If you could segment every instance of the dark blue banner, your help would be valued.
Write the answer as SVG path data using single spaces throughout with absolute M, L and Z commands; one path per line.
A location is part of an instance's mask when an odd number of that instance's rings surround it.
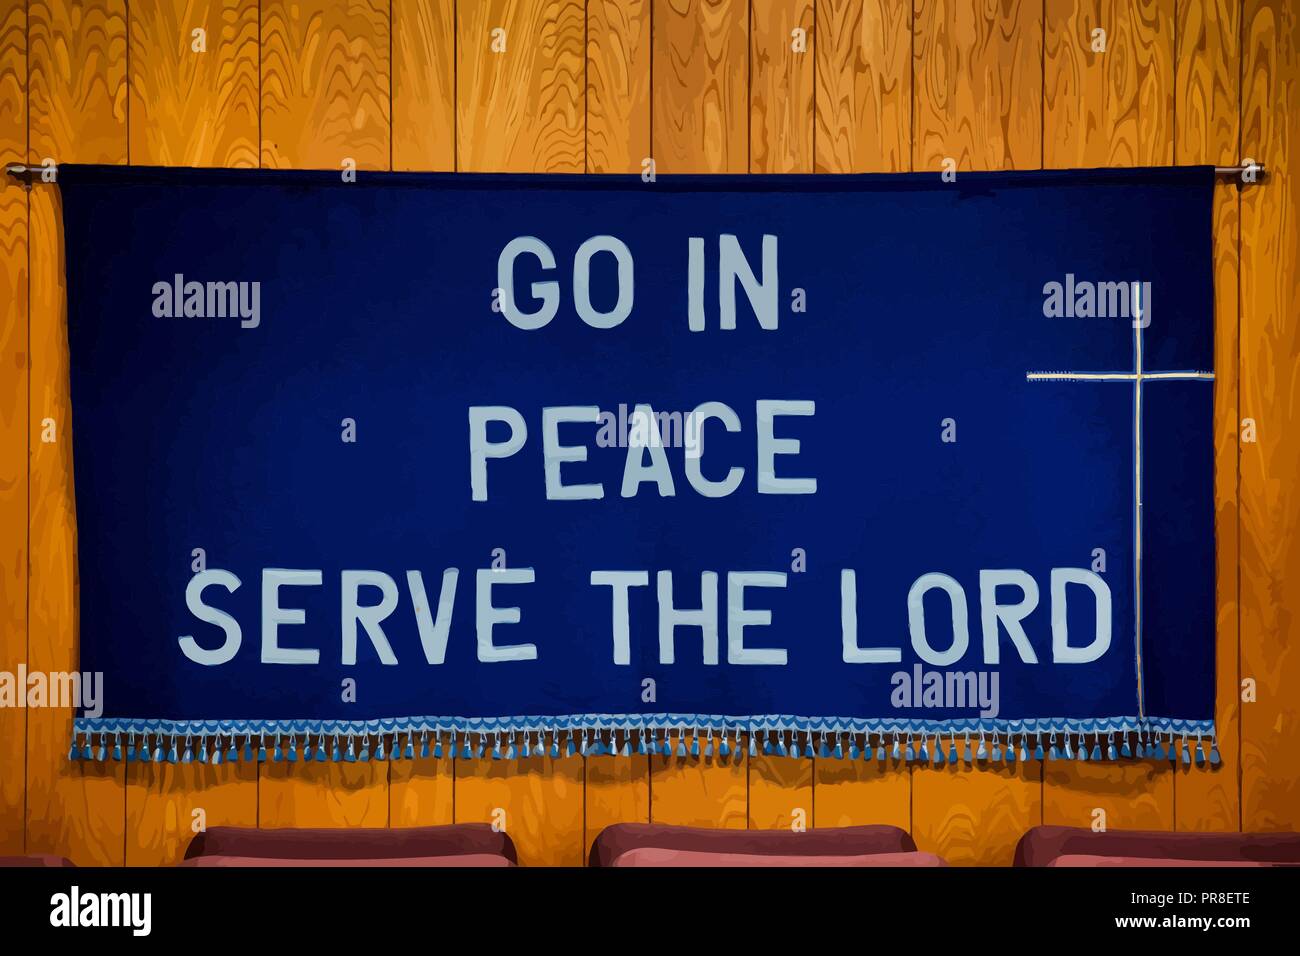
M 1214 694 L 1212 169 L 829 177 L 593 177 L 296 173 L 62 167 L 59 176 L 65 225 L 83 670 L 105 675 L 102 711 L 78 718 L 76 755 L 198 759 L 260 744 L 320 758 L 454 746 L 459 753 L 670 748 L 684 733 L 848 755 L 943 738 L 923 759 L 941 759 L 972 738 L 1021 758 L 1044 746 L 1095 758 L 1212 738 Z

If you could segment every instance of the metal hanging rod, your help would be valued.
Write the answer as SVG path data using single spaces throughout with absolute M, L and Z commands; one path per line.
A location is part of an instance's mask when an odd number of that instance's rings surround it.
M 1243 180 L 1243 184 L 1254 184 L 1262 181 L 1266 175 L 1266 166 L 1260 162 L 1252 165 L 1220 166 L 1213 167 L 1217 177 L 1227 179 L 1240 179 L 1242 175 L 1248 171 L 1252 171 L 1256 178 L 1249 181 Z M 5 171 L 9 176 L 20 182 L 30 185 L 39 181 L 44 167 L 13 163 L 7 165 Z

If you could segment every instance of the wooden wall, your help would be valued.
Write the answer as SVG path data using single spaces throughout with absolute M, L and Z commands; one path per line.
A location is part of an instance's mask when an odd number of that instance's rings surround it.
M 613 821 L 642 820 L 736 827 L 786 827 L 802 813 L 813 826 L 893 822 L 954 863 L 1007 864 L 1019 833 L 1038 822 L 1086 825 L 1104 808 L 1109 826 L 1228 830 L 1300 829 L 1300 330 L 1300 189 L 1291 180 L 1291 142 L 1300 147 L 1300 13 L 1288 0 L 819 0 L 27 0 L 0 0 L 0 160 L 337 168 L 349 158 L 362 169 L 635 172 L 652 155 L 660 172 L 825 172 L 935 170 L 950 156 L 961 170 L 1235 162 L 1244 155 L 1269 164 L 1267 185 L 1218 187 L 1216 239 L 1218 351 L 1216 388 L 1220 770 L 1049 761 L 980 772 L 771 757 L 738 760 L 621 757 L 346 764 L 176 765 L 67 762 L 69 712 L 0 710 L 0 852 L 59 852 L 83 864 L 156 864 L 177 859 L 189 838 L 193 810 L 202 807 L 208 824 L 401 826 L 487 819 L 500 807 L 526 864 L 580 864 L 595 833 Z M 57 192 L 5 183 L 0 204 L 0 669 L 70 670 L 76 662 L 76 572 Z M 1239 704 L 1239 681 L 1254 679 L 1258 699 Z M 1258 441 L 1240 441 L 1241 419 L 1254 419 Z M 206 29 L 207 52 L 191 51 L 193 29 Z M 1091 51 L 1093 29 L 1106 30 L 1106 53 Z M 505 28 L 506 52 L 491 51 L 493 29 Z M 806 51 L 791 49 L 794 29 L 806 31 Z

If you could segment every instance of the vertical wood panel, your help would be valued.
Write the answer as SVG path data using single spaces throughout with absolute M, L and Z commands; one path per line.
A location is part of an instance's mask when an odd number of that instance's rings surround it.
M 651 108 L 650 72 L 651 56 L 650 28 L 652 0 L 589 0 L 587 7 L 587 43 L 586 170 L 592 173 L 641 172 L 643 160 L 651 156 L 650 136 Z
M 266 167 L 337 169 L 349 158 L 361 169 L 386 169 L 390 167 L 390 44 L 388 0 L 261 0 L 261 120 L 262 126 L 261 163 Z
M 448 752 L 438 758 L 431 756 L 390 761 L 390 827 L 426 826 L 454 823 L 455 758 Z M 419 751 L 418 743 L 415 752 Z
M 613 824 L 626 822 L 649 823 L 651 819 L 650 756 L 633 753 L 629 756 L 597 756 L 586 759 L 584 783 L 584 839 L 583 843 L 584 863 L 589 856 L 591 845 L 602 829 Z
M 376 760 L 362 762 L 300 761 L 261 762 L 258 766 L 258 826 L 265 828 L 301 827 L 383 827 L 389 824 L 388 787 L 388 762 Z
M 345 159 L 352 159 L 360 169 L 387 169 L 390 161 L 390 90 L 389 57 L 390 31 L 387 0 L 262 0 L 261 80 L 262 165 L 274 167 L 340 169 Z M 263 827 L 316 826 L 386 826 L 389 818 L 388 765 L 386 761 L 340 762 L 262 762 L 258 774 L 259 825 Z
M 660 173 L 744 173 L 748 167 L 748 88 L 749 84 L 748 5 L 746 0 L 654 0 L 655 18 L 653 45 L 653 154 Z
M 1047 0 L 1045 32 L 1044 162 L 1047 167 L 1166 165 L 1173 159 L 1175 57 L 1173 0 Z M 1140 762 L 1126 766 L 1048 760 L 1044 768 L 1044 821 L 1086 826 L 1094 809 L 1104 808 L 1112 826 L 1133 828 L 1135 819 L 1163 827 L 1173 826 L 1172 766 L 1167 762 Z M 1105 30 L 1105 52 L 1092 51 L 1094 29 Z M 1117 816 L 1118 803 L 1126 804 L 1122 816 Z
M 30 192 L 30 320 L 29 521 L 29 668 L 41 671 L 73 671 L 77 666 L 76 559 L 64 268 L 58 191 L 39 187 Z M 29 6 L 29 159 L 36 163 L 49 156 L 59 162 L 126 162 L 126 6 L 120 1 L 32 0 Z M 27 851 L 62 854 L 81 864 L 122 864 L 126 773 L 121 763 L 68 761 L 73 713 L 68 709 L 46 707 L 27 711 Z M 56 441 L 42 442 L 44 419 L 54 422 Z
M 654 0 L 653 61 L 653 153 L 659 173 L 746 172 L 748 165 L 748 80 L 749 38 L 748 5 L 744 0 Z M 745 827 L 747 823 L 747 753 L 703 757 L 705 739 L 700 741 L 700 757 L 689 756 L 693 741 L 690 734 L 683 735 L 688 756 L 651 755 L 651 814 L 653 822 L 703 826 Z
M 1293 2 L 1247 0 L 1244 21 L 1243 154 L 1269 163 L 1268 184 L 1244 189 L 1242 200 L 1242 278 L 1240 414 L 1257 422 L 1258 440 L 1241 446 L 1241 616 L 1242 676 L 1257 681 L 1258 702 L 1242 704 L 1242 823 L 1245 830 L 1300 829 L 1300 633 L 1297 629 L 1300 607 L 1300 499 L 1294 491 L 1300 470 L 1300 333 L 1300 253 L 1300 190 L 1291 147 L 1300 144 L 1300 11 Z
M 893 0 L 818 0 L 816 13 L 817 35 L 816 62 L 816 172 L 842 173 L 907 171 L 910 167 L 912 148 L 912 13 L 910 4 L 900 4 Z
M 915 132 L 912 151 L 916 170 L 940 170 L 946 157 L 955 160 L 958 170 L 1029 168 L 1040 166 L 1042 10 L 1040 3 L 1012 2 L 981 6 L 937 0 L 917 0 L 914 30 Z M 1012 766 L 988 764 L 979 768 L 914 766 L 911 772 L 913 835 L 921 849 L 933 852 L 956 864 L 1002 865 L 1010 862 L 1019 835 L 1042 820 L 1042 762 L 1018 761 Z
M 946 157 L 954 160 L 959 170 L 1036 168 L 1040 165 L 1042 80 L 1042 6 L 1038 0 L 1008 0 L 995 4 L 974 4 L 961 0 L 916 0 L 914 32 L 915 124 L 913 142 L 914 170 L 940 170 Z
M 751 5 L 750 42 L 751 55 L 749 171 L 753 173 L 808 173 L 813 171 L 814 90 L 816 55 L 815 0 L 771 0 Z M 795 30 L 802 30 L 801 50 L 796 50 Z
M 1233 831 L 1240 827 L 1238 670 L 1239 651 L 1237 579 L 1238 557 L 1238 412 L 1239 258 L 1238 254 L 1239 192 L 1234 184 L 1216 186 L 1213 229 L 1215 284 L 1215 381 L 1216 639 L 1216 731 L 1222 763 L 1217 769 L 1180 765 L 1174 781 L 1175 828 L 1194 831 Z M 1230 166 L 1238 160 L 1240 85 L 1240 0 L 1209 0 L 1177 5 L 1176 41 L 1175 162 L 1181 164 L 1207 163 Z
M 392 133 L 393 169 L 449 171 L 455 167 L 455 0 L 392 0 L 393 76 Z
M 585 151 L 584 12 L 580 0 L 459 0 L 457 34 L 457 80 L 458 166 L 463 171 L 582 172 Z M 492 822 L 500 811 L 523 865 L 581 865 L 584 849 L 582 755 L 504 760 L 456 760 L 455 805 L 456 822 Z M 493 30 L 504 30 L 505 52 L 492 52 Z
M 457 46 L 457 146 L 460 170 L 483 172 L 583 172 L 585 151 L 584 10 L 582 0 L 460 0 L 458 7 Z M 504 51 L 494 53 L 493 42 L 504 43 Z
M 1173 0 L 1046 0 L 1044 139 L 1046 167 L 1083 167 L 1165 165 L 1173 160 L 1174 81 Z M 1093 30 L 1105 30 L 1105 52 L 1093 52 Z
M 829 173 L 900 172 L 909 170 L 912 157 L 912 6 L 883 0 L 818 0 L 817 13 L 815 170 Z M 911 829 L 911 770 L 869 760 L 814 760 L 814 827 L 832 827 L 881 823 Z
M 816 42 L 812 0 L 775 0 L 771 3 L 750 5 L 749 173 L 813 172 L 813 90 Z M 814 763 L 805 737 L 801 744 L 803 756 L 797 758 L 759 752 L 747 759 L 747 827 L 755 829 L 790 829 L 793 825 L 812 826 Z M 804 52 L 796 52 L 792 47 L 794 29 L 804 30 Z
M 256 167 L 258 163 L 258 2 L 254 0 L 132 0 L 130 7 L 130 157 L 134 164 L 155 165 Z M 196 28 L 206 31 L 204 52 L 194 50 Z
M 651 92 L 650 85 L 652 0 L 589 0 L 587 5 L 586 88 L 586 170 L 591 173 L 641 173 L 643 161 L 651 156 Z M 650 757 L 633 753 L 629 756 L 598 756 L 585 760 L 583 862 L 587 860 L 592 842 L 604 827 L 620 822 L 650 822 Z
M 478 760 L 456 760 L 456 822 L 481 822 L 501 825 L 515 844 L 521 865 L 581 866 L 585 848 L 583 824 L 583 756 L 568 756 L 497 760 L 487 755 Z M 507 747 L 503 734 L 502 749 Z
M 728 757 L 720 757 L 715 750 L 711 756 L 704 756 L 706 735 L 700 739 L 700 756 L 690 756 L 694 743 L 693 734 L 671 733 L 673 755 L 651 755 L 651 823 L 745 829 L 748 823 L 747 776 L 747 749 L 743 746 L 738 754 L 734 749 Z M 685 747 L 686 756 L 678 755 L 678 741 Z
M 127 122 L 132 162 L 142 164 L 201 166 L 256 166 L 258 162 L 258 9 L 256 0 L 133 0 L 130 6 L 131 108 Z M 127 865 L 168 865 L 179 861 L 196 830 L 211 825 L 257 825 L 257 768 L 251 763 L 177 764 L 133 762 L 126 767 L 127 784 L 125 857 Z M 206 52 L 193 50 L 194 29 L 206 30 Z
M 0 671 L 14 674 L 27 655 L 28 435 L 27 406 L 28 372 L 28 266 L 27 197 L 24 188 L 6 176 L 0 184 Z M 27 117 L 26 108 L 26 5 L 14 3 L 0 15 L 0 164 L 26 160 Z M 26 710 L 0 707 L 0 855 L 22 854 L 24 841 Z
M 1172 829 L 1174 825 L 1174 774 L 1168 761 L 1081 762 L 1070 758 L 1043 761 L 1043 824 L 1090 828 L 1096 824 L 1115 829 Z M 1104 819 L 1096 814 L 1104 810 Z

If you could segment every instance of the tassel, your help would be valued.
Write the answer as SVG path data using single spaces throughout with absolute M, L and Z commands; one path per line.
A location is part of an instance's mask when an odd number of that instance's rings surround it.
M 278 733 L 275 737 L 274 746 L 272 752 L 272 758 L 274 762 L 283 762 L 283 750 L 280 736 Z
M 1090 757 L 1091 760 L 1097 761 L 1102 759 L 1101 748 L 1099 738 L 1094 744 Z
M 983 730 L 980 734 L 979 744 L 976 755 L 977 760 L 983 761 L 987 758 L 988 754 L 985 742 Z
M 1025 738 L 1025 734 L 1020 734 L 1020 745 L 1018 753 L 1019 762 L 1024 763 L 1030 759 L 1029 751 L 1028 751 Z
M 138 759 L 142 762 L 152 762 L 152 750 L 149 744 L 149 733 L 142 736 L 140 749 L 138 753 Z
M 697 758 L 700 756 L 700 746 L 698 729 L 692 735 L 691 739 L 690 756 Z
M 1198 735 L 1196 742 L 1193 748 L 1194 760 L 1197 767 L 1203 767 L 1205 760 L 1202 738 Z
M 897 734 L 895 734 L 893 746 L 891 754 L 892 759 L 896 761 L 900 759 L 901 754 L 900 743 Z
M 906 740 L 906 746 L 904 752 L 904 756 L 905 762 L 911 762 L 914 758 L 914 753 L 911 735 L 909 734 Z
M 242 758 L 244 762 L 251 762 L 254 756 L 252 748 L 251 738 L 251 734 L 245 734 L 244 741 L 244 746 Z
M 113 759 L 116 761 L 122 761 L 122 751 L 120 734 L 116 734 L 114 738 Z M 205 744 L 205 754 L 206 752 L 206 742 Z
M 843 742 L 844 738 L 844 734 L 842 734 L 836 738 L 836 745 L 834 749 L 831 753 L 835 759 L 844 759 L 844 747 Z
M 315 750 L 314 758 L 316 762 L 325 762 L 327 758 L 326 740 L 324 734 L 320 734 L 317 743 Z
M 1211 747 L 1209 757 L 1209 762 L 1211 766 L 1218 766 L 1221 762 L 1221 757 L 1217 747 L 1217 738 L 1212 738 L 1211 743 Z
M 187 764 L 192 763 L 193 759 L 191 739 L 187 734 L 185 741 L 185 746 L 181 758 L 181 764 Z
M 384 739 L 384 735 L 381 734 L 377 735 L 375 757 L 376 761 L 382 761 L 386 759 L 386 752 Z
M 126 759 L 129 761 L 134 761 L 137 756 L 136 749 L 135 734 L 133 733 L 128 736 L 128 740 L 126 754 Z
M 860 751 L 858 746 L 856 733 L 853 735 L 849 736 L 849 746 L 848 755 L 850 760 L 854 760 L 858 759 Z
M 215 738 L 212 759 L 213 765 L 219 765 L 223 763 L 224 755 L 220 737 L 218 736 Z
M 643 730 L 637 734 L 637 746 L 636 751 L 638 755 L 647 755 L 648 752 L 646 744 L 647 731 Z
M 79 748 L 76 741 L 76 737 L 74 733 L 68 754 L 68 761 L 75 761 L 79 759 Z
M 730 756 L 731 752 L 731 748 L 728 736 L 727 736 L 725 732 L 722 735 L 720 740 L 718 753 L 721 758 L 726 758 Z
M 1132 758 L 1132 749 L 1130 739 L 1130 734 L 1126 732 L 1123 735 L 1121 742 L 1120 754 L 1125 758 Z
M 287 758 L 289 762 L 298 762 L 297 733 L 290 735 L 289 745 L 287 753 Z
M 227 762 L 237 762 L 239 757 L 237 748 L 235 735 L 231 733 L 229 747 L 227 754 Z
M 998 763 L 1002 762 L 1002 750 L 999 737 L 995 733 L 993 739 L 990 754 L 991 762 Z
M 1184 766 L 1190 766 L 1191 762 L 1190 753 L 1188 747 L 1188 742 L 1186 737 L 1184 734 L 1182 741 L 1182 762 Z
M 931 761 L 927 735 L 921 738 L 921 744 L 919 750 L 919 758 L 922 763 L 931 763 Z
M 332 744 L 330 752 L 330 757 L 332 762 L 339 762 L 343 760 L 339 735 L 335 734 L 332 739 Z
M 461 752 L 461 756 L 465 759 L 473 759 L 474 753 L 472 746 L 470 733 L 465 732 L 462 739 Z M 456 735 L 453 732 L 453 749 Z M 572 747 L 569 754 L 572 755 Z
M 1113 761 L 1117 758 L 1117 752 L 1115 742 L 1115 735 L 1113 734 L 1109 737 L 1107 752 L 1107 759 Z
M 309 762 L 313 760 L 315 756 L 315 747 L 309 734 L 304 736 L 303 758 L 304 762 Z
M 406 736 L 406 742 L 403 751 L 403 759 L 408 760 L 414 760 L 415 754 L 413 739 L 413 734 L 408 732 Z M 437 758 L 442 756 L 442 750 L 441 735 L 438 735 L 436 739 Z

